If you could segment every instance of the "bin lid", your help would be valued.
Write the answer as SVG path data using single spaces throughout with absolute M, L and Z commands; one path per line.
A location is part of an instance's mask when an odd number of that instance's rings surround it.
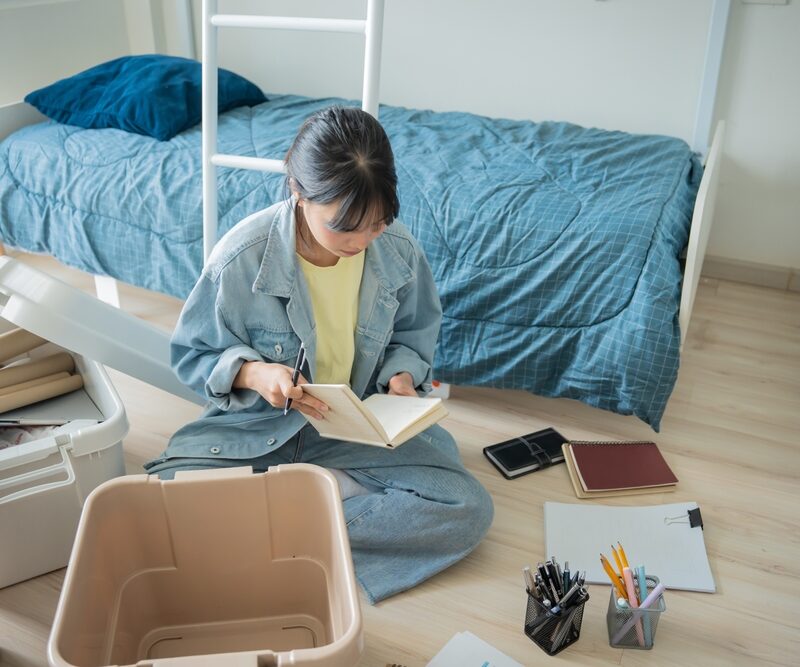
M 0 317 L 62 347 L 116 369 L 178 396 L 198 404 L 205 403 L 201 397 L 180 382 L 170 365 L 170 335 L 152 325 L 8 256 L 0 256 Z

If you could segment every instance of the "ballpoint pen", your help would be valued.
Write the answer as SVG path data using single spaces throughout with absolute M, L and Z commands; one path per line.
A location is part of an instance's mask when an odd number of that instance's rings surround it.
M 539 562 L 538 564 L 537 562 L 537 569 L 542 580 L 546 582 L 547 578 L 548 578 L 547 571 L 543 563 Z
M 551 565 L 548 561 L 546 564 L 538 563 L 537 568 L 541 576 L 545 588 L 548 592 L 547 597 L 555 601 L 559 597 L 550 577 L 549 565 Z
M 556 606 L 552 608 L 552 613 L 557 613 L 566 606 L 568 606 L 573 598 L 578 592 L 581 587 L 577 584 L 571 588 L 558 601 Z
M 523 576 L 526 588 L 529 593 L 533 592 L 535 588 L 535 584 L 531 570 L 529 566 L 525 566 L 523 569 Z
M 562 586 L 564 591 L 568 591 L 571 588 L 570 583 L 571 578 L 570 575 L 569 565 L 568 561 L 565 561 L 563 573 L 563 584 Z
M 570 630 L 572 629 L 575 617 L 582 599 L 584 602 L 587 593 L 584 587 L 579 587 L 578 597 L 565 619 L 563 619 L 560 626 L 556 630 L 553 637 L 553 645 L 557 646 L 564 642 Z
M 550 585 L 553 591 L 556 600 L 560 595 L 559 591 L 560 585 L 558 573 L 556 566 L 552 560 L 549 560 L 544 564 L 547 571 Z
M 554 556 L 551 559 L 556 571 L 556 576 L 557 586 L 559 590 L 559 593 L 563 595 L 567 589 L 563 589 L 563 577 L 562 570 L 560 566 L 556 560 Z
M 305 363 L 305 349 L 303 344 L 301 343 L 292 376 L 292 386 L 295 387 L 299 378 L 303 364 Z M 287 397 L 284 408 L 283 415 L 287 415 L 292 403 L 292 399 Z
M 536 584 L 536 588 L 539 594 L 539 597 L 543 605 L 545 601 L 550 602 L 550 592 L 548 591 L 541 578 L 537 577 Z

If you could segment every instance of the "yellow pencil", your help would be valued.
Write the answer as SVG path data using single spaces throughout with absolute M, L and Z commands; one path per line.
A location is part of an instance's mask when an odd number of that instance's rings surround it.
M 627 600 L 628 596 L 626 591 L 621 582 L 618 576 L 605 556 L 601 553 L 600 555 L 601 563 L 605 571 L 611 580 L 612 584 L 615 586 L 620 596 Z
M 611 547 L 613 556 L 618 569 L 620 578 L 622 578 L 623 566 L 620 558 L 616 549 L 613 546 Z
M 619 551 L 622 567 L 630 567 L 624 550 L 620 542 L 618 542 Z

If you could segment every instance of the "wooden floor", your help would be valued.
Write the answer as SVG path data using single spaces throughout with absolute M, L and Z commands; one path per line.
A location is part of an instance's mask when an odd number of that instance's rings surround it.
M 467 559 L 417 588 L 372 608 L 364 604 L 366 648 L 362 666 L 383 667 L 388 663 L 421 667 L 459 630 L 472 631 L 524 665 L 678 665 L 708 667 L 715 665 L 800 665 L 800 327 L 800 294 L 706 279 L 700 287 L 678 381 L 659 434 L 633 418 L 606 413 L 569 400 L 540 398 L 521 392 L 456 388 L 448 405 L 451 415 L 444 424 L 458 441 L 466 465 L 492 493 L 497 513 L 488 537 Z M 653 651 L 610 649 L 604 620 L 609 587 L 592 586 L 579 642 L 554 658 L 547 657 L 521 631 L 526 603 L 519 568 L 545 558 L 542 529 L 544 500 L 575 502 L 563 465 L 510 482 L 503 480 L 481 455 L 483 445 L 550 425 L 572 438 L 655 438 L 681 482 L 676 493 L 607 500 L 612 504 L 656 504 L 660 502 L 697 501 L 702 508 L 706 543 L 719 592 L 710 594 L 669 591 Z M 45 647 L 63 576 L 62 570 L 0 590 L 0 665 L 34 667 L 47 665 Z M 113 371 L 112 378 L 127 407 L 132 430 L 125 442 L 128 472 L 140 472 L 141 463 L 162 451 L 171 432 L 198 413 L 198 408 Z M 180 305 L 176 300 L 125 287 L 122 294 L 125 309 L 167 328 L 174 324 Z M 92 278 L 42 258 L 22 258 L 83 288 L 92 290 Z

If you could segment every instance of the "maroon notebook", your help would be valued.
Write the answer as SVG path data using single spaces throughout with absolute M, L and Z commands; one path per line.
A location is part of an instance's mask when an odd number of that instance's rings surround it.
M 652 442 L 592 442 L 573 441 L 569 443 L 577 472 L 585 491 L 609 491 L 675 485 L 678 481 L 661 454 L 656 444 Z

